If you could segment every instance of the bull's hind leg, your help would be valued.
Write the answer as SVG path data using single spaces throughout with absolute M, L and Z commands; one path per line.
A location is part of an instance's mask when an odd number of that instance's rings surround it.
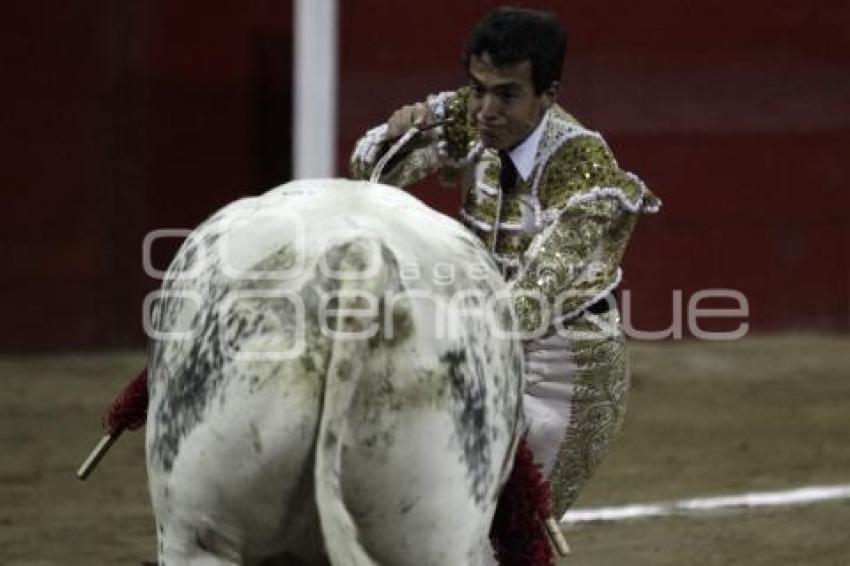
M 325 557 L 319 558 L 309 559 L 294 555 L 288 552 L 269 557 L 258 563 L 258 566 L 331 566 L 329 561 Z
M 232 546 L 224 544 L 209 532 L 203 533 L 188 525 L 173 522 L 167 525 L 157 524 L 158 544 L 158 566 L 243 566 L 245 562 Z
M 345 506 L 356 524 L 359 543 L 374 564 L 400 566 L 483 566 L 489 551 L 488 531 L 495 504 L 494 489 L 489 489 L 479 501 L 472 492 L 467 475 L 468 468 L 456 450 L 454 441 L 445 439 L 440 431 L 451 430 L 453 423 L 443 415 L 422 410 L 410 412 L 385 439 L 376 439 L 371 446 L 365 446 L 356 439 L 348 437 L 342 459 L 341 495 Z
M 237 551 L 233 542 L 221 534 L 208 530 L 187 529 L 179 527 L 163 528 L 158 529 L 159 549 L 159 566 L 331 566 L 325 557 L 315 552 L 316 548 L 306 549 L 303 553 L 296 550 L 279 552 L 266 556 L 246 556 Z
M 322 543 L 313 493 L 313 453 L 317 414 L 317 385 L 284 367 L 255 384 L 249 379 L 233 378 L 224 391 L 225 403 L 211 402 L 204 417 L 180 443 L 180 448 L 170 470 L 159 464 L 154 451 L 149 455 L 149 478 L 154 510 L 163 527 L 161 535 L 162 556 L 166 564 L 213 565 L 223 564 L 258 565 L 273 556 L 281 557 L 274 564 L 321 564 Z

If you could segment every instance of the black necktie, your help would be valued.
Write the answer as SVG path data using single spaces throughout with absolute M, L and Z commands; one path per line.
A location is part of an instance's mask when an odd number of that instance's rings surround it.
M 518 172 L 509 154 L 505 150 L 501 150 L 498 152 L 501 163 L 500 178 L 500 184 L 503 190 L 507 191 L 514 188 L 518 179 Z

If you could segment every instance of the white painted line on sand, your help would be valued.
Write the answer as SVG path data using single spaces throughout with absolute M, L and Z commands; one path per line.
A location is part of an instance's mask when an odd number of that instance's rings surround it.
M 677 501 L 627 505 L 614 507 L 602 507 L 570 510 L 560 519 L 562 524 L 573 524 L 591 522 L 600 522 L 694 514 L 723 509 L 798 505 L 818 502 L 850 499 L 850 484 L 830 486 L 814 486 L 784 491 L 756 492 L 737 495 L 686 499 Z

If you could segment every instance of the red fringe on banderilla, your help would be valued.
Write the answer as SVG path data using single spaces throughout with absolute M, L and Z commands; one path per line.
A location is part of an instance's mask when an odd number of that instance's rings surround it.
M 543 523 L 551 515 L 551 495 L 549 482 L 544 479 L 540 465 L 534 461 L 533 454 L 524 437 L 520 440 L 516 453 L 512 472 L 501 494 L 490 532 L 490 539 L 499 566 L 554 566 L 554 553 Z
M 533 455 L 524 437 L 518 445 L 511 474 L 501 494 L 490 532 L 490 538 L 498 564 L 502 566 L 554 566 L 554 555 L 543 523 L 551 514 L 551 497 L 549 484 L 543 477 L 540 465 L 534 462 Z M 123 390 L 103 417 L 102 426 L 110 433 L 136 429 L 145 424 L 148 404 L 147 369 L 146 367 Z
M 148 404 L 147 373 L 146 367 L 125 387 L 102 418 L 102 425 L 106 432 L 113 434 L 125 430 L 136 430 L 145 424 L 146 420 Z

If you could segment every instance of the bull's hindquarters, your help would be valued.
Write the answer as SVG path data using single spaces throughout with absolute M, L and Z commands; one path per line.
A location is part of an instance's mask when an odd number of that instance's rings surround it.
M 361 183 L 314 181 L 287 185 L 256 199 L 234 203 L 203 224 L 175 257 L 153 317 L 159 336 L 152 344 L 147 450 L 150 489 L 157 519 L 160 555 L 169 564 L 251 564 L 274 557 L 297 564 L 372 565 L 480 565 L 499 491 L 508 474 L 518 431 L 522 353 L 510 334 L 514 324 L 506 302 L 493 300 L 505 286 L 483 249 L 461 226 L 394 189 Z M 295 264 L 299 273 L 272 279 L 256 276 L 259 266 L 279 273 Z M 304 217 L 300 236 L 274 214 L 277 206 L 286 211 L 280 218 Z M 170 337 L 189 324 L 196 330 L 190 338 Z M 262 221 L 243 222 L 256 209 L 265 212 Z M 197 268 L 194 278 L 179 277 L 189 268 Z M 421 268 L 413 278 L 405 271 L 412 265 Z M 443 277 L 450 267 L 455 272 L 451 281 Z

